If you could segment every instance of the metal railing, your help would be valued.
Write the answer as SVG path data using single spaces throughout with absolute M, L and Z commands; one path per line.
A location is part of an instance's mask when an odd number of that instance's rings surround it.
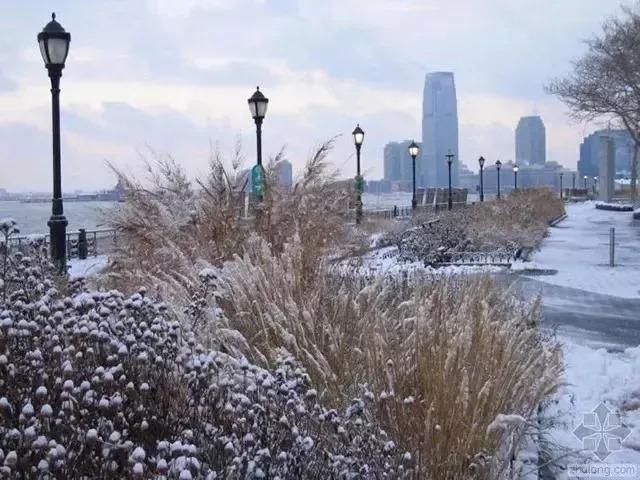
M 449 254 L 450 258 L 448 262 L 443 262 L 439 265 L 483 265 L 506 266 L 510 266 L 518 257 L 518 253 L 504 252 L 454 252 Z
M 85 258 L 88 256 L 96 256 L 111 253 L 118 247 L 118 235 L 116 229 L 100 229 L 90 230 L 80 229 L 76 231 L 70 231 L 66 233 L 67 258 Z M 14 248 L 22 250 L 28 245 L 36 241 L 43 241 L 45 246 L 48 248 L 50 244 L 50 234 L 33 234 L 31 235 L 22 235 L 9 237 L 9 249 Z
M 410 217 L 415 213 L 441 211 L 447 210 L 448 205 L 445 203 L 443 204 L 417 205 L 414 213 L 411 206 L 404 206 L 400 207 L 396 206 L 384 209 L 365 209 L 363 212 L 364 216 L 380 217 L 388 219 L 399 218 L 405 218 Z M 468 205 L 466 202 L 453 202 L 453 209 L 457 209 L 462 208 Z

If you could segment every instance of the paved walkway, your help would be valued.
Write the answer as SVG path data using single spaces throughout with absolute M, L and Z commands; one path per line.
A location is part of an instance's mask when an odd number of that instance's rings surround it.
M 549 236 L 544 240 L 540 251 L 535 253 L 531 262 L 514 265 L 515 269 L 524 267 L 559 271 L 554 275 L 535 277 L 537 281 L 599 294 L 628 298 L 640 299 L 640 220 L 634 220 L 631 212 L 614 212 L 597 210 L 593 202 L 567 205 L 568 218 L 550 230 Z M 616 244 L 615 267 L 609 267 L 609 228 L 614 226 L 616 233 Z
M 559 460 L 560 464 L 580 463 L 587 457 L 599 463 L 600 459 L 591 457 L 593 446 L 579 440 L 573 432 L 602 401 L 614 413 L 620 412 L 623 425 L 629 429 L 629 435 L 623 439 L 622 445 L 611 446 L 611 454 L 602 461 L 609 464 L 624 463 L 640 466 L 640 409 L 624 407 L 640 400 L 640 239 L 640 221 L 633 221 L 630 212 L 610 212 L 597 210 L 592 202 L 567 206 L 568 218 L 552 229 L 530 264 L 523 263 L 515 267 L 558 271 L 555 275 L 527 276 L 525 272 L 510 277 L 516 277 L 515 287 L 526 297 L 542 294 L 544 326 L 556 329 L 564 345 L 566 368 L 566 384 L 544 412 L 555 420 L 555 427 L 547 434 L 548 440 L 562 446 L 555 454 L 560 455 L 564 448 L 576 454 Z M 608 238 L 610 226 L 616 229 L 616 267 L 608 267 Z M 567 479 L 567 469 L 548 470 L 542 479 Z

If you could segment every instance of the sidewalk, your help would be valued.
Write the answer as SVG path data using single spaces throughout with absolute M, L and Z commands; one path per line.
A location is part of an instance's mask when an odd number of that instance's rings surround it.
M 630 212 L 615 212 L 596 210 L 594 201 L 567 205 L 568 218 L 550 230 L 550 235 L 543 242 L 540 250 L 533 255 L 531 262 L 519 262 L 513 265 L 512 270 L 525 269 L 557 270 L 557 274 L 536 276 L 537 281 L 581 290 L 589 292 L 626 298 L 640 298 L 640 220 L 634 221 Z M 614 227 L 616 239 L 615 258 L 615 267 L 609 267 L 609 227 Z
M 540 251 L 535 253 L 531 262 L 519 262 L 515 269 L 535 269 L 557 271 L 554 275 L 529 276 L 524 282 L 528 288 L 542 287 L 546 327 L 559 327 L 557 333 L 564 346 L 566 370 L 565 385 L 544 412 L 555 424 L 546 438 L 559 446 L 554 456 L 573 453 L 557 463 L 567 466 L 587 461 L 606 464 L 632 464 L 637 466 L 636 471 L 640 473 L 640 348 L 635 340 L 640 329 L 640 222 L 633 222 L 631 213 L 596 210 L 593 202 L 567 205 L 568 218 L 550 230 L 550 235 L 544 240 Z M 616 228 L 616 267 L 608 267 L 609 227 Z M 616 476 L 574 477 L 565 470 L 556 478 L 620 478 Z

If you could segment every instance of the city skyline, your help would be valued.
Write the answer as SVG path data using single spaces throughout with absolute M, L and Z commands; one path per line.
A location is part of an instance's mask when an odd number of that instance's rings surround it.
M 382 149 L 389 139 L 420 138 L 421 97 L 425 71 L 455 71 L 458 102 L 460 157 L 475 169 L 473 160 L 481 154 L 488 158 L 512 158 L 513 125 L 521 115 L 540 113 L 548 127 L 548 157 L 569 166 L 576 165 L 579 141 L 596 126 L 568 123 L 564 105 L 543 91 L 544 82 L 568 70 L 569 61 L 585 51 L 581 40 L 599 29 L 602 18 L 617 13 L 619 6 L 596 0 L 551 2 L 533 7 L 500 0 L 478 9 L 473 1 L 461 0 L 445 5 L 428 5 L 420 1 L 387 1 L 310 2 L 287 0 L 226 0 L 111 2 L 96 5 L 70 0 L 56 2 L 57 17 L 73 37 L 61 85 L 63 190 L 104 190 L 114 181 L 106 162 L 141 173 L 140 153 L 149 156 L 147 146 L 162 154 L 171 154 L 193 176 L 204 173 L 212 145 L 229 154 L 238 138 L 243 142 L 246 167 L 254 162 L 253 124 L 245 103 L 258 83 L 271 101 L 264 127 L 265 158 L 275 154 L 286 144 L 295 175 L 317 143 L 339 134 L 331 161 L 345 179 L 354 175 L 355 151 L 349 134 L 358 121 L 367 134 L 361 151 L 364 177 L 382 178 Z M 31 1 L 28 8 L 16 0 L 3 1 L 0 80 L 0 166 L 3 170 L 0 187 L 12 191 L 51 189 L 49 85 L 35 37 L 50 17 L 51 4 L 42 0 Z M 523 49 L 528 51 L 528 62 L 520 62 Z M 421 49 L 417 45 L 441 45 L 436 49 Z M 23 174 L 11 166 L 23 165 Z M 530 36 L 540 39 L 531 45 Z M 505 49 L 504 38 L 512 39 Z

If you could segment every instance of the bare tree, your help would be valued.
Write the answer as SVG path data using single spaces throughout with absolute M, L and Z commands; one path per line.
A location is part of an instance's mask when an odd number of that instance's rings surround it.
M 612 120 L 624 127 L 634 140 L 635 152 L 631 167 L 632 185 L 632 197 L 635 202 L 637 191 L 636 187 L 638 156 L 640 150 L 640 14 L 632 8 L 623 7 L 621 17 L 609 19 L 603 23 L 601 34 L 587 41 L 588 50 L 584 56 L 573 63 L 573 71 L 567 77 L 553 80 L 546 88 L 548 92 L 557 96 L 570 108 L 573 117 L 582 121 L 590 121 L 600 118 Z

